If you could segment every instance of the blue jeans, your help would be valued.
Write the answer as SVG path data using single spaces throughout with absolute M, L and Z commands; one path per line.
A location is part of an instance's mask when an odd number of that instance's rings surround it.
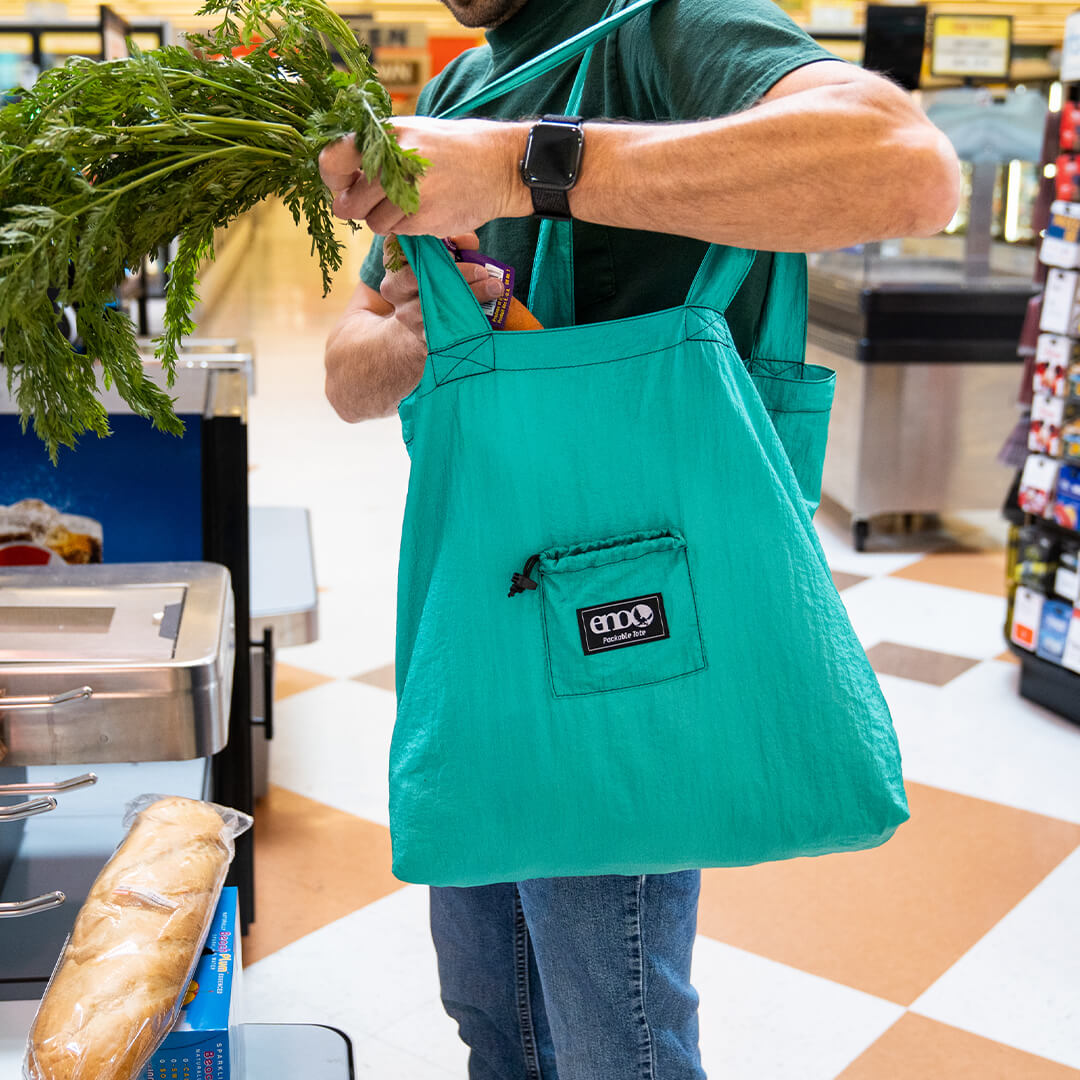
M 443 1004 L 470 1050 L 469 1080 L 704 1080 L 698 1045 L 698 997 L 690 982 L 691 953 L 695 939 L 700 873 L 695 870 L 661 875 L 552 878 L 467 888 L 431 887 L 431 929 L 437 952 Z

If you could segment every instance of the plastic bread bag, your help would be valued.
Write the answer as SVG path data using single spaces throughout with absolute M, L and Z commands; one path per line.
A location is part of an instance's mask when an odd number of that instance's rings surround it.
M 23 1080 L 135 1080 L 144 1074 L 148 1059 L 175 1023 L 186 989 L 200 957 L 235 848 L 235 838 L 252 826 L 249 815 L 211 803 L 174 796 L 143 795 L 128 805 L 123 821 L 128 834 L 97 877 L 79 913 L 39 1007 L 29 1035 L 23 1067 Z

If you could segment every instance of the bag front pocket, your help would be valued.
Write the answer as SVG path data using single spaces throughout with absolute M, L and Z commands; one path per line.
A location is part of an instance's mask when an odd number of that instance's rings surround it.
M 681 677 L 703 669 L 706 664 L 685 538 L 676 531 L 659 530 L 630 534 L 541 552 L 536 560 L 540 608 L 552 691 L 557 697 L 621 690 Z
M 834 372 L 818 365 L 804 364 L 795 365 L 755 358 L 751 363 L 750 374 L 787 455 L 799 484 L 803 498 L 812 517 L 820 501 L 822 477 L 830 414 L 834 393 L 836 377 Z

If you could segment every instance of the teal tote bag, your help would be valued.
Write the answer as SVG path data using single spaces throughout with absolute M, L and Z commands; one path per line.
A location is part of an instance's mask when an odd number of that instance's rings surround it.
M 398 708 L 390 755 L 390 810 L 394 874 L 405 881 L 458 886 L 566 875 L 657 873 L 869 848 L 884 842 L 908 816 L 895 734 L 879 685 L 846 615 L 810 519 L 818 499 L 833 374 L 803 362 L 806 320 L 805 259 L 774 255 L 765 309 L 751 356 L 739 357 L 723 316 L 756 257 L 749 251 L 711 247 L 681 307 L 605 323 L 572 326 L 569 232 L 545 223 L 533 270 L 543 331 L 494 332 L 442 243 L 432 237 L 400 237 L 418 280 L 429 351 L 421 382 L 399 409 L 412 464 L 401 545 L 396 653 Z M 524 81 L 571 57 L 650 2 L 641 0 L 509 76 Z M 461 111 L 491 99 L 490 87 Z

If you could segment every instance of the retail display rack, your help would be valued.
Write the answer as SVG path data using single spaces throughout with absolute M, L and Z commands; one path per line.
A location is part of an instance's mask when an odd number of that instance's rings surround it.
M 1036 278 L 1044 286 L 1031 305 L 1019 349 L 1027 359 L 1020 401 L 1031 404 L 1026 439 L 1026 455 L 1003 510 L 1010 523 L 1007 568 L 1008 607 L 1005 634 L 1010 648 L 1022 663 L 1020 694 L 1080 724 L 1080 422 L 1080 81 L 1065 82 L 1061 109 L 1050 116 L 1044 153 L 1044 184 L 1042 241 Z

